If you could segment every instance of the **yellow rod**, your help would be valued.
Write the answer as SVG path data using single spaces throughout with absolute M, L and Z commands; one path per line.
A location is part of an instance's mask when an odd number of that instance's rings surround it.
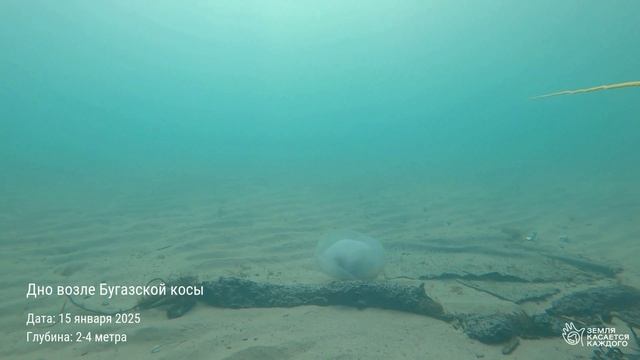
M 591 92 L 603 90 L 615 89 L 629 87 L 640 87 L 640 81 L 631 81 L 627 82 L 617 83 L 612 84 L 602 85 L 594 87 L 578 89 L 574 90 L 567 90 L 546 94 L 533 97 L 530 99 L 537 99 L 555 96 L 566 95 Z

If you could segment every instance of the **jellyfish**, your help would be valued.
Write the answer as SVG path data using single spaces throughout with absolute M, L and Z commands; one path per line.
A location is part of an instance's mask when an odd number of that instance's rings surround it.
M 329 233 L 318 244 L 316 250 L 316 261 L 321 271 L 330 277 L 341 280 L 368 280 L 375 279 L 383 269 L 385 261 L 384 256 L 384 249 L 379 241 L 360 233 L 348 231 Z

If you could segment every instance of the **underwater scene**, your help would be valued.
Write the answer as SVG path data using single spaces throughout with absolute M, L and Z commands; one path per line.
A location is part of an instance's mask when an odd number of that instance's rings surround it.
M 233 360 L 342 359 L 640 359 L 640 1 L 548 0 L 215 1 L 122 0 L 100 1 L 0 0 L 0 359 L 224 359 Z

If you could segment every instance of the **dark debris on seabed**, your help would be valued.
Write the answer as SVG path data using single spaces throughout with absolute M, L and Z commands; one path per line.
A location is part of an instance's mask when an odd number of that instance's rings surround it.
M 529 316 L 523 312 L 507 314 L 503 313 L 484 315 L 462 315 L 460 319 L 465 333 L 469 337 L 488 344 L 506 344 L 503 353 L 509 353 L 515 350 L 517 343 L 513 339 L 518 337 L 531 339 L 547 337 L 558 337 L 562 332 L 562 328 L 567 321 L 574 321 L 582 326 L 595 327 L 603 326 L 611 320 L 613 316 L 618 317 L 628 325 L 632 332 L 630 342 L 630 346 L 634 341 L 636 349 L 640 345 L 633 328 L 639 326 L 637 320 L 640 315 L 640 290 L 627 286 L 598 287 L 577 292 L 567 295 L 553 302 L 552 306 L 542 313 Z M 594 352 L 594 359 L 618 359 L 616 354 L 620 353 L 623 359 L 640 359 L 640 355 L 625 354 L 620 350 L 608 350 L 598 349 L 599 353 Z
M 517 349 L 521 339 L 533 339 L 551 337 L 559 337 L 566 322 L 571 321 L 582 327 L 605 326 L 615 317 L 627 324 L 631 332 L 628 348 L 623 349 L 605 348 L 593 350 L 593 359 L 640 359 L 640 355 L 631 355 L 640 345 L 633 328 L 640 328 L 640 290 L 629 286 L 619 285 L 601 286 L 573 292 L 556 299 L 546 310 L 531 314 L 521 310 L 512 313 L 474 314 L 454 314 L 446 312 L 445 308 L 428 294 L 422 282 L 418 285 L 392 281 L 336 281 L 324 284 L 276 284 L 233 277 L 222 277 L 212 281 L 201 281 L 191 276 L 182 276 L 165 282 L 161 279 L 155 279 L 149 282 L 164 282 L 168 285 L 185 286 L 202 286 L 204 290 L 202 296 L 159 296 L 142 298 L 133 309 L 164 308 L 169 319 L 181 317 L 190 311 L 199 301 L 211 306 L 223 308 L 290 307 L 309 305 L 326 306 L 342 305 L 357 308 L 377 308 L 407 312 L 436 318 L 447 322 L 460 329 L 469 337 L 483 343 L 502 346 L 502 354 L 509 355 Z M 73 302 L 87 311 L 98 312 Z
M 603 326 L 616 316 L 627 324 L 631 330 L 630 350 L 639 346 L 633 327 L 639 327 L 636 319 L 640 319 L 640 290 L 627 286 L 618 285 L 593 288 L 569 294 L 555 301 L 544 312 L 531 315 L 521 311 L 510 313 L 480 314 L 450 314 L 425 291 L 424 285 L 410 285 L 387 281 L 337 281 L 326 284 L 274 284 L 233 277 L 222 277 L 217 280 L 200 282 L 194 277 L 187 276 L 168 281 L 168 285 L 188 285 L 203 286 L 203 296 L 165 296 L 142 298 L 136 309 L 165 308 L 169 319 L 181 317 L 193 308 L 198 300 L 215 307 L 240 309 L 239 308 L 291 307 L 308 305 L 327 306 L 337 305 L 354 307 L 359 309 L 372 307 L 413 313 L 440 319 L 462 329 L 467 336 L 486 344 L 503 346 L 502 353 L 508 355 L 515 351 L 520 343 L 520 339 L 533 339 L 549 337 L 559 337 L 566 322 L 571 320 L 582 326 Z M 633 355 L 616 348 L 598 348 L 593 351 L 592 359 L 640 359 L 640 355 Z

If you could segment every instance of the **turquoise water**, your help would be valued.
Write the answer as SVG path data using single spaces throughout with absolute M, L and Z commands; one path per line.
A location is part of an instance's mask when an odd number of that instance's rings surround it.
M 402 165 L 416 171 L 458 174 L 501 171 L 519 165 L 536 174 L 550 167 L 587 176 L 610 171 L 624 178 L 635 175 L 637 132 L 636 89 L 530 102 L 529 97 L 547 92 L 634 80 L 638 77 L 638 5 L 631 1 L 614 6 L 597 2 L 538 2 L 526 4 L 494 1 L 482 4 L 434 2 L 381 2 L 366 7 L 357 2 L 316 4 L 283 2 L 238 4 L 198 2 L 190 5 L 152 2 L 99 4 L 38 2 L 29 7 L 22 2 L 3 2 L 2 29 L 3 160 L 10 169 L 41 168 L 85 174 L 106 169 L 132 167 L 143 173 L 163 169 L 240 166 L 246 169 L 258 162 L 268 168 L 306 165 L 311 160 L 326 168 L 359 166 L 381 168 Z
M 535 95 L 640 79 L 640 3 L 633 1 L 351 1 L 184 1 L 5 1 L 0 2 L 0 182 L 1 244 L 5 249 L 3 272 L 29 274 L 17 280 L 2 279 L 13 300 L 6 300 L 5 356 L 38 356 L 46 348 L 62 359 L 80 355 L 61 344 L 40 347 L 24 342 L 23 311 L 24 283 L 38 281 L 57 283 L 97 281 L 98 275 L 117 282 L 128 278 L 113 267 L 139 274 L 138 282 L 179 272 L 194 272 L 211 279 L 251 263 L 256 273 L 286 272 L 277 282 L 326 282 L 312 264 L 314 244 L 323 232 L 337 228 L 353 229 L 380 239 L 392 256 L 386 271 L 402 276 L 407 267 L 396 257 L 405 244 L 420 241 L 447 244 L 479 234 L 511 232 L 519 241 L 532 231 L 541 237 L 536 247 L 553 253 L 564 235 L 573 240 L 561 247 L 570 254 L 595 258 L 624 268 L 622 283 L 640 286 L 637 261 L 640 202 L 640 120 L 640 87 L 531 100 Z M 321 356 L 327 348 L 317 345 L 291 358 Z M 145 253 L 163 246 L 172 246 L 163 257 L 146 260 Z M 140 252 L 141 256 L 122 265 L 97 265 Z M 134 345 L 106 347 L 134 357 Z M 53 314 L 61 304 L 53 302 L 42 307 Z M 81 262 L 79 274 L 64 268 Z M 175 354 L 207 355 L 177 349 Z

